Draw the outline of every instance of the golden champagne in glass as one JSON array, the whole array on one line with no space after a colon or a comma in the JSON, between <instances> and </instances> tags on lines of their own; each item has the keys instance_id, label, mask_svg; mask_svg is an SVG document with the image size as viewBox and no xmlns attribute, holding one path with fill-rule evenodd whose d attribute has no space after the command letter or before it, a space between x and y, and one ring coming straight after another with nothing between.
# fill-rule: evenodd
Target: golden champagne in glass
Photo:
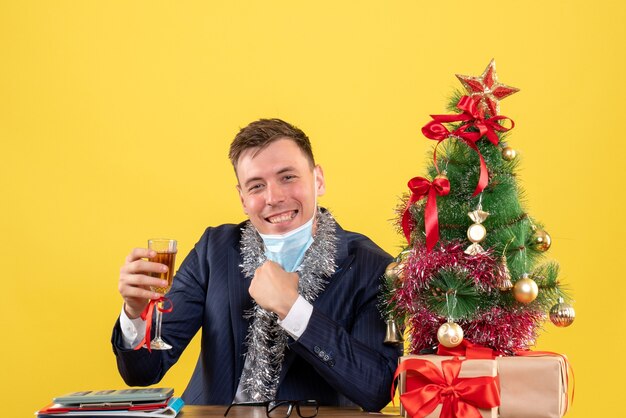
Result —
<instances>
[{"instance_id":1,"label":"golden champagne in glass","mask_svg":"<svg viewBox=\"0 0 626 418\"><path fill-rule=\"evenodd\" d=\"M153 287L152 290L159 293L163 294L167 293L170 289L173 281L176 252L157 252L157 255L149 261L166 265L168 267L168 271L164 273L151 273L151 276L167 281L167 287Z\"/></svg>"},{"instance_id":2,"label":"golden champagne in glass","mask_svg":"<svg viewBox=\"0 0 626 418\"><path fill-rule=\"evenodd\" d=\"M156 252L156 256L151 259L152 262L163 264L168 267L168 271L163 273L151 273L151 276L167 281L166 287L152 287L152 290L161 294L167 293L172 285L174 273L175 261L177 250L177 241L172 239L150 239L148 242L148 248ZM173 348L161 338L162 311L163 302L158 302L156 312L156 325L155 336L150 345L151 349L162 350L167 350Z\"/></svg>"}]
</instances>

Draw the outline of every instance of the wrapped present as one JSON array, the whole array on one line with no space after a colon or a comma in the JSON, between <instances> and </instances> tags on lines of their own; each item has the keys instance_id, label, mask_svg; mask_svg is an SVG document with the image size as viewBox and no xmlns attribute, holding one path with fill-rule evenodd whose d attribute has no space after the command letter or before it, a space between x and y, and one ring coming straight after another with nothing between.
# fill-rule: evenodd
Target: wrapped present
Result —
<instances>
[{"instance_id":1,"label":"wrapped present","mask_svg":"<svg viewBox=\"0 0 626 418\"><path fill-rule=\"evenodd\" d=\"M543 354L539 352L521 352L519 356L509 357L497 357L497 364L501 390L501 404L499 410L500 418L561 418L568 409L568 367L565 356L554 354Z\"/></svg>"},{"instance_id":2,"label":"wrapped present","mask_svg":"<svg viewBox=\"0 0 626 418\"><path fill-rule=\"evenodd\" d=\"M395 376L400 376L400 390L401 410L402 416L416 418L429 417L453 418L457 417L484 418L497 418L500 399L497 375L497 365L495 360L489 359L465 359L457 357L430 355L411 355L402 357Z\"/></svg>"}]
</instances>

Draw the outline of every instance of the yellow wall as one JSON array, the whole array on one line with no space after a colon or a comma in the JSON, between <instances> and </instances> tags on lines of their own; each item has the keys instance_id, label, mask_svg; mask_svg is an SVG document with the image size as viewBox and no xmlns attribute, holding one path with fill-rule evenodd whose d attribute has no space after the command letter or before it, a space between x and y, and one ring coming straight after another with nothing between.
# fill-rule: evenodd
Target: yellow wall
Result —
<instances>
[{"instance_id":1,"label":"yellow wall","mask_svg":"<svg viewBox=\"0 0 626 418\"><path fill-rule=\"evenodd\" d=\"M576 372L576 399L570 417L608 416L617 410L625 367L622 357L625 321L623 274L624 226L622 212L624 171L624 49L626 9L621 1L339 1L2 1L0 7L0 250L2 267L0 389L6 404L1 416L28 416L61 392L90 388L122 387L108 339L121 305L116 283L120 265L128 251L153 235L177 237L181 255L189 251L207 225L239 221L244 217L234 188L235 180L226 156L228 145L238 128L259 117L281 117L302 127L310 136L327 177L327 196L322 199L345 227L364 232L393 254L403 241L388 222L409 178L424 174L425 155L432 143L419 134L430 113L442 113L450 91L460 86L453 74L479 75L492 57L496 57L500 81L523 89L502 102L502 112L517 122L509 141L524 158L520 172L531 215L545 223L554 241L548 256L561 262L563 277L576 299L577 321L565 331L548 324L537 348L568 353ZM182 394L199 350L196 343L162 381Z\"/></svg>"}]
</instances>

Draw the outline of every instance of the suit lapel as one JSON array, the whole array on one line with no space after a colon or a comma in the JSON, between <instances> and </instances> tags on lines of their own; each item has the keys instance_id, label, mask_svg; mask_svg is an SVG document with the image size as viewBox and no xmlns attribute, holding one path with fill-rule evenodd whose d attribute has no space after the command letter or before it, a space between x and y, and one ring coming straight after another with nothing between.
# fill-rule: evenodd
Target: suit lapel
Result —
<instances>
[{"instance_id":1,"label":"suit lapel","mask_svg":"<svg viewBox=\"0 0 626 418\"><path fill-rule=\"evenodd\" d=\"M229 247L228 272L228 283L231 321L234 344L235 362L234 366L235 374L233 393L235 393L243 369L244 361L244 344L249 322L243 316L243 312L252 307L248 291L249 284L249 280L245 278L241 270L240 265L242 261L238 248Z\"/></svg>"}]
</instances>

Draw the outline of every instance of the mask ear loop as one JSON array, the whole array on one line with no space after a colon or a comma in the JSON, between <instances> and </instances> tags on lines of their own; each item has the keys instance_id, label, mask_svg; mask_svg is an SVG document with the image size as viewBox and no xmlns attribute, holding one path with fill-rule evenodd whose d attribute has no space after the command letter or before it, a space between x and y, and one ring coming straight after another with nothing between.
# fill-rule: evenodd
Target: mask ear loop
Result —
<instances>
[{"instance_id":1,"label":"mask ear loop","mask_svg":"<svg viewBox=\"0 0 626 418\"><path fill-rule=\"evenodd\" d=\"M316 232L316 225L318 213L321 210L318 205L318 191L317 176L315 172L315 166L313 170L314 178L314 203L312 220L313 220L314 231ZM312 233L313 237L316 233Z\"/></svg>"}]
</instances>

